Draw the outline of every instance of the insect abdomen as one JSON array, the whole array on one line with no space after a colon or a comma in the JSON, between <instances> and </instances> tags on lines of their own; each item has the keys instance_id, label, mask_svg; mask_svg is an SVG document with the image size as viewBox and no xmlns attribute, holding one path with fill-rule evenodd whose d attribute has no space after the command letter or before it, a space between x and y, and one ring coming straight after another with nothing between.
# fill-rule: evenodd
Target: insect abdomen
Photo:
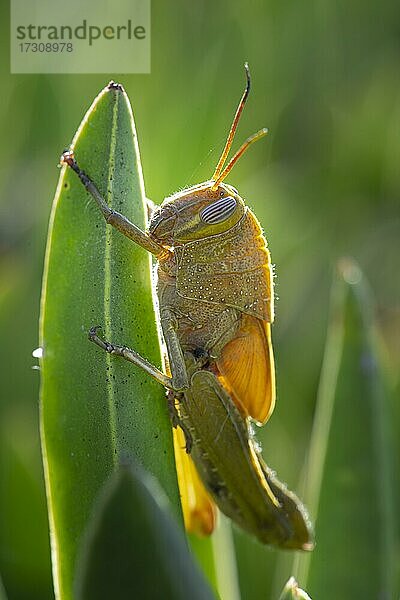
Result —
<instances>
[{"instance_id":1,"label":"insect abdomen","mask_svg":"<svg viewBox=\"0 0 400 600\"><path fill-rule=\"evenodd\" d=\"M292 516L282 510L280 501L276 498L269 485L262 466L249 438L246 421L242 417L214 375L206 371L196 371L191 378L191 387L185 394L180 409L191 432L193 439L192 457L203 481L221 510L243 528L257 536L264 543L285 546L293 545L300 548L308 539L308 531L305 527L305 539L299 540L294 539L294 531L291 520ZM283 497L284 492L275 484Z\"/></svg>"}]
</instances>

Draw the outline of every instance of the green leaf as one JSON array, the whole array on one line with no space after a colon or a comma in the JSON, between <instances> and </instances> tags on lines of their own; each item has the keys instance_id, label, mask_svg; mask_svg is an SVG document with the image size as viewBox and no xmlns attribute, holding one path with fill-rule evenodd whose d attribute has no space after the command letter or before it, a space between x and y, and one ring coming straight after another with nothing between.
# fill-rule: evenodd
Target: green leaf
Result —
<instances>
[{"instance_id":1,"label":"green leaf","mask_svg":"<svg viewBox=\"0 0 400 600\"><path fill-rule=\"evenodd\" d=\"M72 583L76 566L77 550L98 492L122 457L133 456L160 481L172 504L176 517L181 518L170 425L168 417L164 390L145 373L121 359L111 356L88 342L87 333L91 325L102 325L105 336L111 341L132 347L156 365L161 365L158 336L152 302L151 263L147 253L106 225L100 213L73 172L63 166L52 210L47 245L41 309L40 344L44 350L41 365L41 431L51 530L54 580L57 598L72 600ZM134 122L128 99L122 88L114 85L104 89L95 100L85 117L73 141L73 147L78 163L93 179L109 204L120 211L141 228L145 227L144 189Z\"/></svg>"},{"instance_id":2,"label":"green leaf","mask_svg":"<svg viewBox=\"0 0 400 600\"><path fill-rule=\"evenodd\" d=\"M0 577L0 600L7 600L7 596L1 579Z\"/></svg>"},{"instance_id":3,"label":"green leaf","mask_svg":"<svg viewBox=\"0 0 400 600\"><path fill-rule=\"evenodd\" d=\"M240 592L236 562L236 558L231 521L224 515L218 512L218 520L216 528L211 537L200 537L194 534L189 535L190 547L205 575L215 591L219 594L222 599L236 600L240 600Z\"/></svg>"},{"instance_id":4,"label":"green leaf","mask_svg":"<svg viewBox=\"0 0 400 600\"><path fill-rule=\"evenodd\" d=\"M288 581L283 590L279 600L311 600L310 596L303 590L297 586L299 585L293 576Z\"/></svg>"},{"instance_id":5,"label":"green leaf","mask_svg":"<svg viewBox=\"0 0 400 600\"><path fill-rule=\"evenodd\" d=\"M358 266L348 259L340 262L340 272L333 289L332 312L310 451L308 484L309 496L308 504L316 520L316 548L310 557L301 557L298 572L312 595L325 600L364 598L391 598L393 581L394 533L395 529L392 494L391 449L387 418L388 402L382 370L379 363L370 294Z\"/></svg>"},{"instance_id":6,"label":"green leaf","mask_svg":"<svg viewBox=\"0 0 400 600\"><path fill-rule=\"evenodd\" d=\"M150 598L154 600L184 600L188 598L195 600L211 600L215 598L189 553L185 536L171 517L167 499L155 482L141 469L124 466L114 474L103 490L91 522L83 550L76 594L77 600L122 600L126 598Z\"/></svg>"},{"instance_id":7,"label":"green leaf","mask_svg":"<svg viewBox=\"0 0 400 600\"><path fill-rule=\"evenodd\" d=\"M28 427L28 418L24 421L20 418L8 419L7 425L1 421L0 432L0 565L1 578L11 598L26 598L26 590L35 590L36 597L45 600L55 599L52 588L49 541L44 489L40 485L43 481L37 481L35 462L37 458L34 454ZM26 447L21 452L23 441ZM18 440L22 440L19 447Z\"/></svg>"},{"instance_id":8,"label":"green leaf","mask_svg":"<svg viewBox=\"0 0 400 600\"><path fill-rule=\"evenodd\" d=\"M188 540L191 551L205 576L206 576L208 581L216 593L218 590L218 579L216 569L216 562L218 559L214 552L214 548L213 539L215 535L215 531L212 536L205 537L201 537L195 534L188 534Z\"/></svg>"}]
</instances>

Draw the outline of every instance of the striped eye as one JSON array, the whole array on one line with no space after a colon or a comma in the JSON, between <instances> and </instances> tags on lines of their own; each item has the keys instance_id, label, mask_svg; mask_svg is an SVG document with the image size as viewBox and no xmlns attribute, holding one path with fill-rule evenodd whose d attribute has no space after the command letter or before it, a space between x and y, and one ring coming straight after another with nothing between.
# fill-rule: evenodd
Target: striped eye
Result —
<instances>
[{"instance_id":1,"label":"striped eye","mask_svg":"<svg viewBox=\"0 0 400 600\"><path fill-rule=\"evenodd\" d=\"M220 199L206 207L200 212L200 216L202 221L208 224L217 224L222 222L230 217L234 212L236 208L236 202L235 198L229 196Z\"/></svg>"}]
</instances>

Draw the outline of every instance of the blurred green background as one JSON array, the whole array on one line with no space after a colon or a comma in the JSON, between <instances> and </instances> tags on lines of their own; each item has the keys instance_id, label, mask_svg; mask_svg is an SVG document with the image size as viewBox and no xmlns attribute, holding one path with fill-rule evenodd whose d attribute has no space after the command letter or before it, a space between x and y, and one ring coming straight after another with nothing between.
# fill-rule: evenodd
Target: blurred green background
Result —
<instances>
[{"instance_id":1,"label":"blurred green background","mask_svg":"<svg viewBox=\"0 0 400 600\"><path fill-rule=\"evenodd\" d=\"M0 2L1 46L0 274L1 388L0 413L0 569L10 600L52 599L48 531L38 429L38 400L39 376L30 353L37 345L40 288L48 218L58 176L57 163L61 151L68 146L83 115L98 91L112 78L123 83L132 103L138 131L147 195L157 203L180 188L208 179L213 171L244 84L243 62L248 60L254 85L236 137L235 147L258 128L268 126L270 135L251 149L228 178L262 221L276 267L277 316L273 331L277 370L278 400L272 420L260 434L266 460L292 488L297 489L310 435L327 327L330 289L335 262L344 255L356 258L373 289L384 364L393 398L399 389L400 328L400 280L397 267L400 248L400 44L400 5L392 0L364 2L282 1L161 2L152 1L152 75L9 75L9 16L7 2ZM278 585L272 581L277 553L259 546L237 533L239 574L244 600L268 598L274 586L282 587L290 573L283 573Z\"/></svg>"}]
</instances>

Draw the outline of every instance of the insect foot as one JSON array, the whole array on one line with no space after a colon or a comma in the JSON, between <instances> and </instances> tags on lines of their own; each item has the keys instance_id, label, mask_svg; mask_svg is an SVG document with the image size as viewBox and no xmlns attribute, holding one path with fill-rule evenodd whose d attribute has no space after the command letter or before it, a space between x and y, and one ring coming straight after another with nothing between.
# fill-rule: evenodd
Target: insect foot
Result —
<instances>
[{"instance_id":1,"label":"insect foot","mask_svg":"<svg viewBox=\"0 0 400 600\"><path fill-rule=\"evenodd\" d=\"M100 347L106 351L110 353L113 351L113 345L99 337L98 332L102 330L102 326L98 325L90 328L88 335L89 340L93 342Z\"/></svg>"},{"instance_id":2,"label":"insect foot","mask_svg":"<svg viewBox=\"0 0 400 600\"><path fill-rule=\"evenodd\" d=\"M72 169L73 164L76 162L74 156L74 152L71 150L65 150L62 154L59 161L61 166L65 164L71 167Z\"/></svg>"}]
</instances>

